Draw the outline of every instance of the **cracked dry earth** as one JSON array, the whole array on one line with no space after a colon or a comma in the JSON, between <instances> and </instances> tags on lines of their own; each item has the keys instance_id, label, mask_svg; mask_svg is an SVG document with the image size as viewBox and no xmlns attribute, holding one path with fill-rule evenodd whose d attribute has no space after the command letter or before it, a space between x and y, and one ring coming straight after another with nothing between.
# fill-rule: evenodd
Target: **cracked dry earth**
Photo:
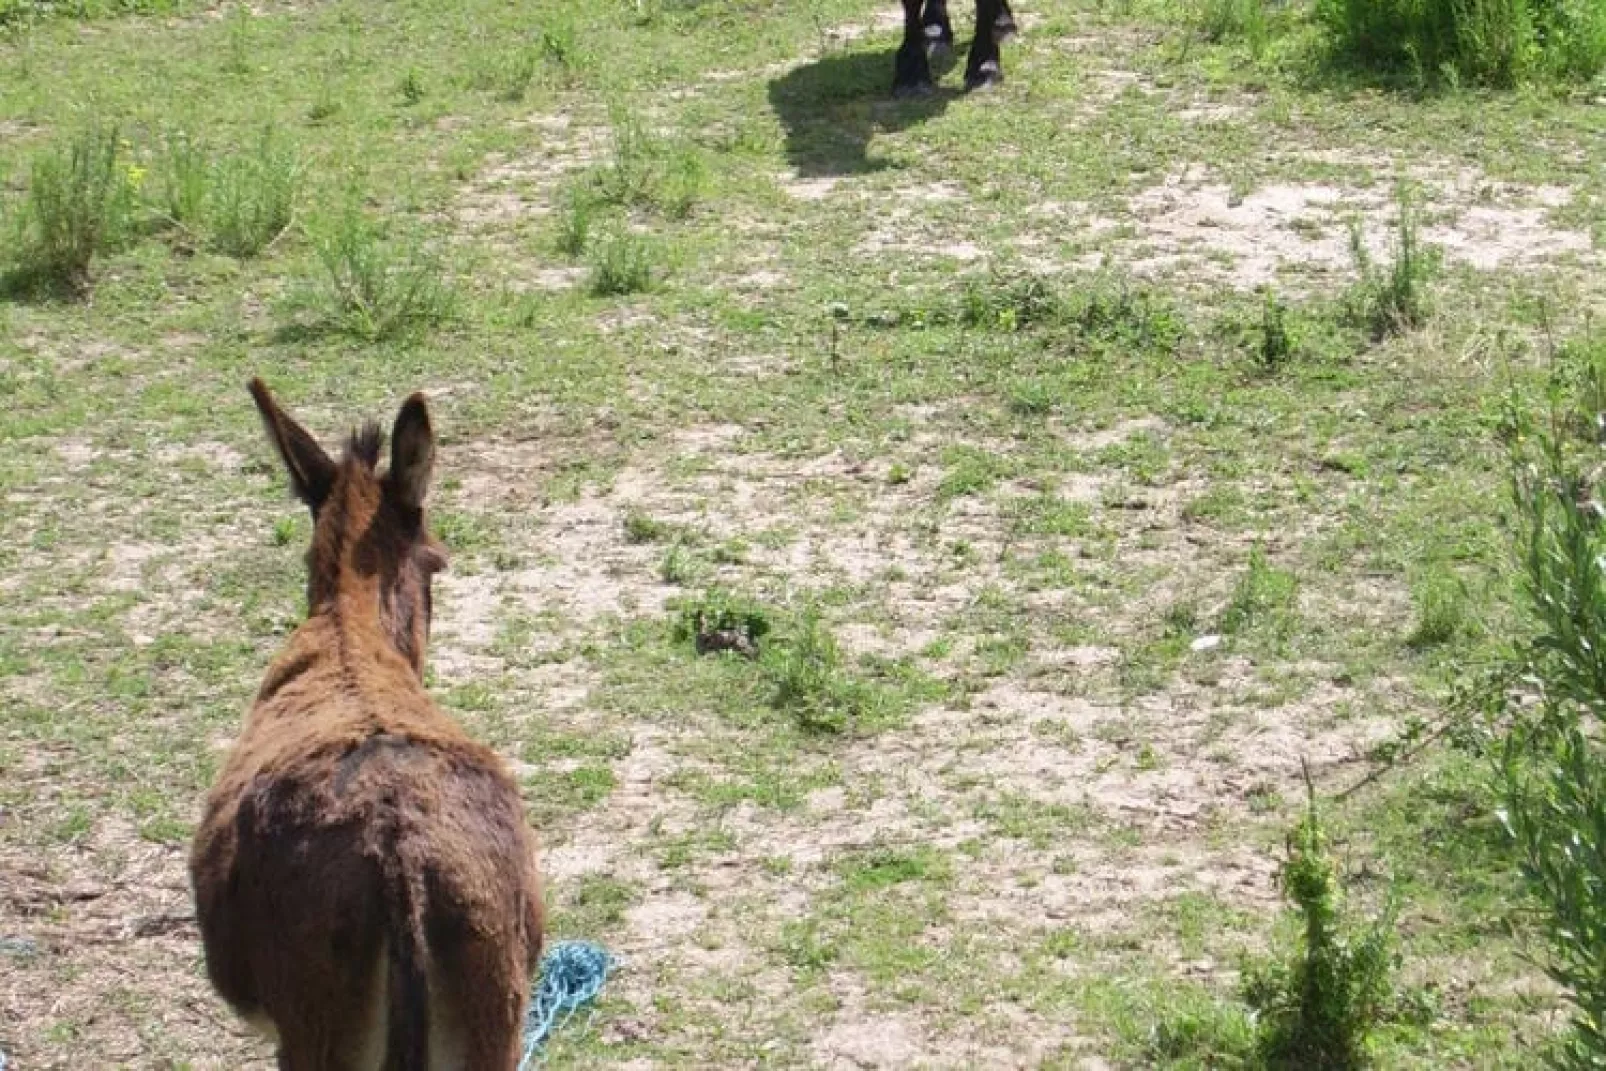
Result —
<instances>
[{"instance_id":1,"label":"cracked dry earth","mask_svg":"<svg viewBox=\"0 0 1606 1071\"><path fill-rule=\"evenodd\" d=\"M496 664L496 621L530 615L560 623L576 646L632 617L656 617L675 590L658 578L662 546L629 543L624 518L639 513L719 543L787 523L788 538L752 546L739 564L715 565L708 581L761 592L844 584L856 594L851 608L833 617L852 655L919 658L945 636L957 641L930 661L937 672L963 677L982 635L971 621L978 603L1021 592L1009 574L1008 493L996 502L963 502L933 530L928 524L935 471L889 489L886 466L840 453L792 459L747 449L740 427L680 431L662 451L696 475L677 479L648 457L628 459L608 483L571 503L536 506L507 491L487 506L528 520L529 565L496 576L443 576L436 665L442 685L501 670L525 709L511 718L547 721L559 733L619 735L613 792L578 820L548 831L545 864L561 902L601 877L634 890L611 941L629 965L612 997L629 1011L599 1029L655 1038L672 1029L684 1054L771 1047L774 1058L828 1066L1021 1065L1084 1054L1076 1019L973 1004L988 972L1017 973L1048 934L1071 931L1119 950L1137 921L1190 894L1259 916L1274 910L1274 858L1261 838L1219 835L1251 825L1257 799L1298 796L1301 760L1324 778L1352 763L1394 723L1348 712L1363 690L1322 680L1334 666L1300 667L1316 683L1292 702L1266 702L1247 658L1221 656L1200 682L1125 702L1114 682L1120 647L1057 642L1053 625L1066 619L1117 642L1167 583L1226 587L1243 548L1190 531L1169 488L1152 496L1141 537L1128 531L1086 565L1090 573L1143 568L1160 583L1128 604L1056 594L1029 599L1029 657L957 702L926 705L898 728L819 747L792 742L768 771L759 736L693 710L625 722L599 713L587 699L609 694L608 666L548 652L533 669ZM905 935L916 954L945 962L938 982L916 975L924 1008L867 988L858 971L829 966L800 983L786 935L831 905L844 861L877 849L929 851L956 861L944 886ZM475 445L451 461L506 489L501 475L541 468L541 453L508 443ZM794 798L777 807L746 798L710 805L707 786L761 777L801 783ZM1066 438L1072 448L1118 447L1128 434L1165 437L1163 425L1140 421ZM1230 966L1174 949L1144 949L1182 971L1207 977ZM799 1000L830 1025L805 1042ZM1099 479L1081 477L1071 492L1099 501ZM740 1008L717 1037L700 1032ZM952 558L955 540L975 551L965 563ZM672 977L677 995L668 1009L660 987ZM665 845L697 844L689 858ZM930 444L914 436L911 461Z\"/></svg>"},{"instance_id":2,"label":"cracked dry earth","mask_svg":"<svg viewBox=\"0 0 1606 1071\"><path fill-rule=\"evenodd\" d=\"M1109 1067L1116 1037L1186 984L1231 993L1240 950L1261 947L1278 908L1277 847L1309 772L1324 789L1343 788L1366 773L1365 756L1434 702L1408 669L1352 665L1344 643L1408 629L1411 593L1398 570L1313 567L1311 549L1352 538L1367 501L1344 468L1351 437L1411 410L1420 352L1406 352L1398 397L1350 402L1340 429L1274 457L1151 404L1052 415L1014 437L973 419L982 398L903 401L872 383L863 406L891 432L781 438L770 421L702 421L616 438L606 425L531 437L498 427L444 444L436 503L456 552L437 589L430 683L445 704L514 763L538 820L557 933L602 940L623 962L596 1015L557 1043L556 1059L575 1066ZM267 657L297 615L304 522L267 544L291 508L270 494L266 450L244 421L225 443L117 445L62 439L31 459L40 478L17 494L19 545L55 546L51 574L0 573L0 596L68 619L22 641L29 652L74 643L85 665L7 678L4 700L84 726L57 750L7 743L1 825L43 832L0 840L0 1040L21 1069L77 1067L72 1054L93 1051L104 1066L268 1068L272 1062L206 992L185 881L183 844L195 801ZM831 259L885 258L894 281L1019 263L1056 278L1111 266L1162 287L1327 292L1351 278L1350 220L1384 257L1396 174L1423 190L1424 235L1460 273L1560 274L1585 291L1598 284L1599 249L1569 212L1576 188L1495 177L1476 163L1290 144L1249 178L1220 160L1164 159L1099 191L1018 187L927 157L918 127L874 133L901 167L823 176L768 160L763 196L733 206L707 267L708 284L760 310L777 308ZM667 634L676 600L718 584L791 610L815 600L856 672L909 671L934 684L888 725L822 738L739 696L749 670L738 658L698 659ZM608 155L606 128L566 115L535 115L469 179L445 216L455 238L489 251L486 277L510 290L557 297L580 286L585 270L532 252L564 182ZM1125 66L1136 44L1119 33L1063 35L1025 11L1019 77L1073 56L1075 95L1040 103L1075 138L1124 109L1158 108L1186 127L1251 126L1263 100L1190 96ZM817 346L720 334L702 313L640 300L587 315L600 336L650 337L756 389L797 375ZM1326 627L1318 642L1168 646L1176 628L1213 640L1254 545L1301 576L1291 616ZM655 107L698 106L789 70L722 72ZM985 453L1008 471L975 493L953 493L954 447ZM1204 507L1226 482L1268 511L1240 524L1211 523ZM641 407L675 388L644 365L625 387ZM879 17L825 32L831 49L889 32ZM1049 532L1021 521L1050 498L1071 520ZM1457 962L1463 991L1492 982L1488 964ZM303 414L328 435L349 413L312 407ZM122 647L138 650L149 680L118 672ZM85 673L104 673L118 691L85 691ZM92 750L112 786L80 772ZM206 736L196 747L170 745L200 723ZM634 516L668 534L633 539ZM136 700L150 707L133 725L119 711ZM142 470L154 458L167 470L154 488Z\"/></svg>"}]
</instances>

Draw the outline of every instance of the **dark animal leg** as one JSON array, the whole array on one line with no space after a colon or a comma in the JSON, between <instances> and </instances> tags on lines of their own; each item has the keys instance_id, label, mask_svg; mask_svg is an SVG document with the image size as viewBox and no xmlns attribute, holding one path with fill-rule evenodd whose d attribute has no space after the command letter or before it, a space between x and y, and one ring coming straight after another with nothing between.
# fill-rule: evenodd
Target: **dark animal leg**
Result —
<instances>
[{"instance_id":1,"label":"dark animal leg","mask_svg":"<svg viewBox=\"0 0 1606 1071\"><path fill-rule=\"evenodd\" d=\"M921 0L903 0L905 19L905 30L902 44L897 54L895 66L894 96L900 97L925 95L931 93L934 88L925 46L925 40L921 22Z\"/></svg>"},{"instance_id":2,"label":"dark animal leg","mask_svg":"<svg viewBox=\"0 0 1606 1071\"><path fill-rule=\"evenodd\" d=\"M953 33L947 10L946 0L925 0L922 23L925 44L929 56L935 57L946 54L953 46Z\"/></svg>"},{"instance_id":3,"label":"dark animal leg","mask_svg":"<svg viewBox=\"0 0 1606 1071\"><path fill-rule=\"evenodd\" d=\"M1002 42L1016 35L1018 31L1016 22L1011 9L1007 0L999 0L999 11L993 22L995 42Z\"/></svg>"},{"instance_id":4,"label":"dark animal leg","mask_svg":"<svg viewBox=\"0 0 1606 1071\"><path fill-rule=\"evenodd\" d=\"M977 0L975 36L969 52L965 80L967 90L973 90L1001 84L1003 80L1000 61L996 28L1004 0Z\"/></svg>"}]
</instances>

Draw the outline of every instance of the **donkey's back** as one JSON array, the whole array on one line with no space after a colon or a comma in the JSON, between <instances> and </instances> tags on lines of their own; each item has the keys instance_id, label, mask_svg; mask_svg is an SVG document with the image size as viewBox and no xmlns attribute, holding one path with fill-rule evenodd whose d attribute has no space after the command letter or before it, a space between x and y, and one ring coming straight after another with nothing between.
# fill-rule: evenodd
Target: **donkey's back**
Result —
<instances>
[{"instance_id":1,"label":"donkey's back","mask_svg":"<svg viewBox=\"0 0 1606 1071\"><path fill-rule=\"evenodd\" d=\"M528 980L541 945L540 897L533 844L516 787L501 761L431 703L420 682L428 623L428 579L444 560L424 530L421 505L432 449L423 401L411 399L397 420L389 474L376 476L377 440L355 439L336 464L254 384L259 409L315 519L307 620L271 667L238 741L209 797L190 863L209 973L220 994L243 1016L277 1040L280 1068L314 1071L461 1069L499 1071L515 1067Z\"/></svg>"}]
</instances>

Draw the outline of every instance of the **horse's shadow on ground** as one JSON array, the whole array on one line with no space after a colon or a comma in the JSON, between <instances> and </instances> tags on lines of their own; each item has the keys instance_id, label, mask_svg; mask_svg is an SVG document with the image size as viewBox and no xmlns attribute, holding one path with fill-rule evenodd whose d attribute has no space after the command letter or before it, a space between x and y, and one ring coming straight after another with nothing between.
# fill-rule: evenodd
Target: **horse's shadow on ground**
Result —
<instances>
[{"instance_id":1,"label":"horse's shadow on ground","mask_svg":"<svg viewBox=\"0 0 1606 1071\"><path fill-rule=\"evenodd\" d=\"M801 177L846 175L875 171L888 164L868 157L868 146L874 134L900 131L941 114L959 92L941 87L929 95L894 100L891 89L895 50L833 54L792 70L768 83L769 102L785 129L787 159ZM945 58L932 60L932 77L939 78L954 66L952 51Z\"/></svg>"}]
</instances>

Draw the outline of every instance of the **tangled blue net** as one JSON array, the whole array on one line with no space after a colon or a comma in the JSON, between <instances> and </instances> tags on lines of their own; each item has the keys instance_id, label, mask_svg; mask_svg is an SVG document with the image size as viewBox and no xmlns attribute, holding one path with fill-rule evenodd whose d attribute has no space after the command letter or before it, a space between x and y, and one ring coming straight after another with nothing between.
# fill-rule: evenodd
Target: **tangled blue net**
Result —
<instances>
[{"instance_id":1,"label":"tangled blue net","mask_svg":"<svg viewBox=\"0 0 1606 1071\"><path fill-rule=\"evenodd\" d=\"M565 1023L579 1010L597 997L615 961L607 951L598 945L583 941L562 941L554 944L542 958L538 982L534 990L524 1025L523 1054L518 1071L523 1071L540 1063L545 1041L553 1029Z\"/></svg>"}]
</instances>

